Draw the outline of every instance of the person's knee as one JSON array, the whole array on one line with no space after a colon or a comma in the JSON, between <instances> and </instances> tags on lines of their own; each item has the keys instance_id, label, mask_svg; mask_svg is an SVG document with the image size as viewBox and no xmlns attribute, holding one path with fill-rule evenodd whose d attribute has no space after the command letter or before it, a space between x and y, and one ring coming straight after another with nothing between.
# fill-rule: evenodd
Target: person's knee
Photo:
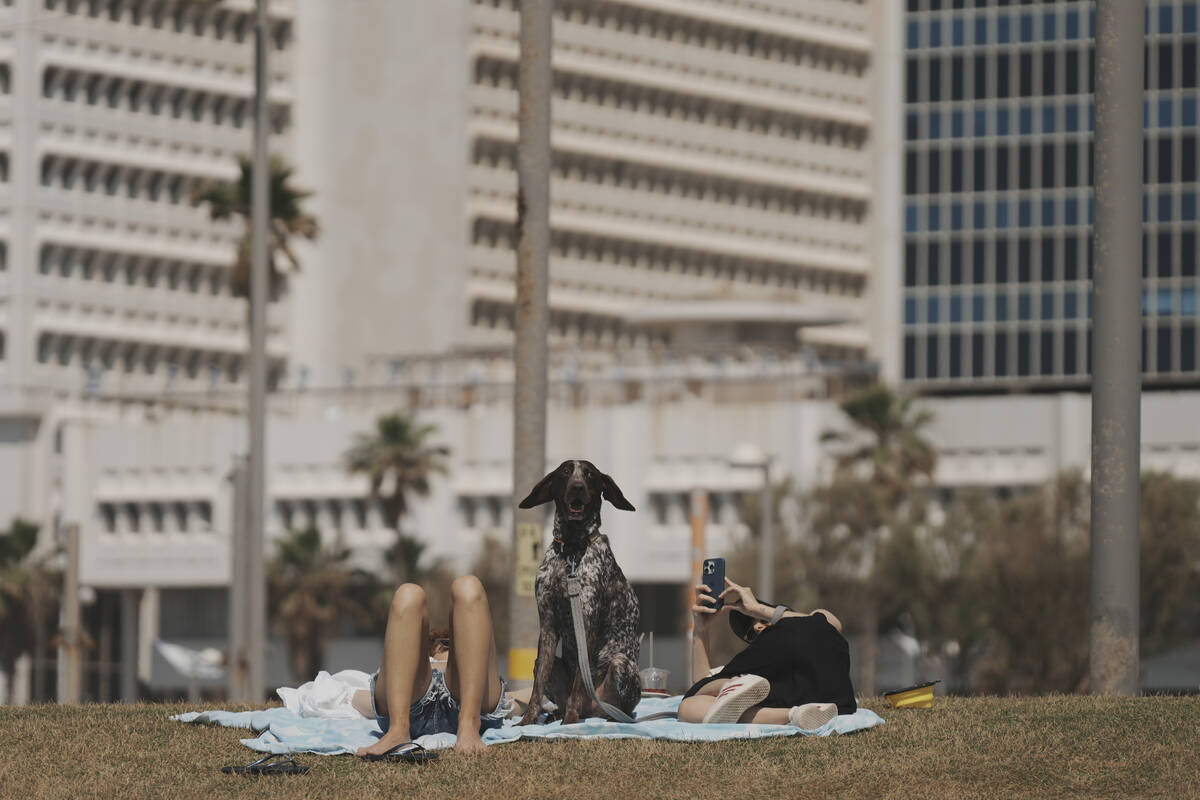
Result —
<instances>
[{"instance_id":1,"label":"person's knee","mask_svg":"<svg viewBox=\"0 0 1200 800\"><path fill-rule=\"evenodd\" d=\"M453 601L456 605L486 603L487 599L486 591L478 578L473 575L465 575L455 579L451 586L451 594Z\"/></svg>"},{"instance_id":2,"label":"person's knee","mask_svg":"<svg viewBox=\"0 0 1200 800\"><path fill-rule=\"evenodd\" d=\"M421 586L411 583L405 583L398 587L393 595L391 606L391 613L402 613L425 610L426 605L426 595L424 590Z\"/></svg>"},{"instance_id":3,"label":"person's knee","mask_svg":"<svg viewBox=\"0 0 1200 800\"><path fill-rule=\"evenodd\" d=\"M831 612L826 609L817 609L812 613L819 613L825 616L831 625L840 632L842 631L842 624L838 618Z\"/></svg>"}]
</instances>

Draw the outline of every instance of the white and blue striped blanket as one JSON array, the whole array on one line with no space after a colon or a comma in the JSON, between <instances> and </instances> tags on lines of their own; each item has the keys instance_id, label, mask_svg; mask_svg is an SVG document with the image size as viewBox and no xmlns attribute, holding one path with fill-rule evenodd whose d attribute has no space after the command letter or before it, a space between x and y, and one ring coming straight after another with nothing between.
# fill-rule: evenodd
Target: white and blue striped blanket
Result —
<instances>
[{"instance_id":1,"label":"white and blue striped blanket","mask_svg":"<svg viewBox=\"0 0 1200 800\"><path fill-rule=\"evenodd\" d=\"M873 711L861 708L853 714L839 716L814 731L803 731L791 725L729 724L703 724L679 722L675 719L659 719L641 723L617 723L594 717L569 726L557 721L548 724L517 726L514 719L506 720L504 727L484 732L483 741L488 745L514 741L518 739L605 738L636 738L696 742L798 735L819 736L849 733L881 725L885 721ZM313 753L326 755L351 754L377 740L380 734L376 721L360 718L302 717L284 707L242 712L218 711L190 712L170 717L176 721L251 729L257 736L240 741L253 750L270 753ZM677 709L682 696L643 699L635 710L635 718ZM452 748L457 738L449 732L419 737L418 743L429 749Z\"/></svg>"}]
</instances>

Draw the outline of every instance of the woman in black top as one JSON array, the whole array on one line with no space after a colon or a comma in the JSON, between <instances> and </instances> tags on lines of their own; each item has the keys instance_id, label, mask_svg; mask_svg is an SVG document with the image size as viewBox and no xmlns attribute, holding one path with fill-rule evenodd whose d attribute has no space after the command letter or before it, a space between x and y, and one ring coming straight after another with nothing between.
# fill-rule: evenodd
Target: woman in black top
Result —
<instances>
[{"instance_id":1,"label":"woman in black top","mask_svg":"<svg viewBox=\"0 0 1200 800\"><path fill-rule=\"evenodd\" d=\"M807 614L759 602L750 589L726 579L726 589L720 594L725 606L719 611L714 610L715 600L703 585L697 586L697 604L693 606L693 684L679 706L680 721L719 723L732 722L797 725L805 729L817 728L838 714L852 714L857 707L850 678L848 645L841 633L841 622L830 612L821 608ZM749 644L714 675L710 675L709 640L711 622L728 608L731 628Z\"/></svg>"}]
</instances>

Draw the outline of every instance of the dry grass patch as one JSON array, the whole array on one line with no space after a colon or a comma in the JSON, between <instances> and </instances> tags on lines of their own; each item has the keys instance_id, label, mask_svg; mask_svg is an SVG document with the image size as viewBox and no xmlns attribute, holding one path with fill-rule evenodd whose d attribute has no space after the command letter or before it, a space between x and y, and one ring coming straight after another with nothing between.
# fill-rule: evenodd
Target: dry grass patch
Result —
<instances>
[{"instance_id":1,"label":"dry grass patch","mask_svg":"<svg viewBox=\"0 0 1200 800\"><path fill-rule=\"evenodd\" d=\"M0 796L25 799L70 797L137 798L190 797L373 798L377 797L504 798L767 798L778 797L965 798L1073 797L1077 798L1198 797L1196 752L1200 752L1200 698L1105 699L1055 695L1035 698L938 698L932 710L892 710L879 700L864 703L888 720L885 726L848 736L813 739L800 737L703 744L622 740L519 742L492 747L485 756L468 760L447 752L427 767L362 762L352 757L297 756L311 768L307 775L251 778L220 774L221 765L247 763L257 756L239 742L249 731L174 723L167 716L189 709L179 705L0 708Z\"/></svg>"}]
</instances>

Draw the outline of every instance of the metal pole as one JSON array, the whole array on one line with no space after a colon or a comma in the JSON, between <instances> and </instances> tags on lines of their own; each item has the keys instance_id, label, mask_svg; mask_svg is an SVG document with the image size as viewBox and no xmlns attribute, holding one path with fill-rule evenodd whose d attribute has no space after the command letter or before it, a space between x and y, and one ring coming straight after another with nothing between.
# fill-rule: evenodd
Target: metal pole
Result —
<instances>
[{"instance_id":1,"label":"metal pole","mask_svg":"<svg viewBox=\"0 0 1200 800\"><path fill-rule=\"evenodd\" d=\"M552 0L520 0L520 58L518 70L519 103L517 157L517 219L518 237L515 321L514 442L513 482L514 502L513 552L516 570L528 574L528 561L540 552L545 515L544 508L522 510L515 506L543 475L545 469L547 372L549 209L549 185L551 161L550 122L552 84L551 61L551 28ZM538 626L532 580L513 580L510 609L509 673L516 681L532 681Z\"/></svg>"},{"instance_id":2,"label":"metal pole","mask_svg":"<svg viewBox=\"0 0 1200 800\"><path fill-rule=\"evenodd\" d=\"M60 703L77 704L82 701L83 680L80 581L79 524L71 523L65 526L66 546L66 571L64 577L63 621L66 662L66 677L63 695L60 699Z\"/></svg>"},{"instance_id":3,"label":"metal pole","mask_svg":"<svg viewBox=\"0 0 1200 800\"><path fill-rule=\"evenodd\" d=\"M228 695L231 700L248 703L251 699L247 683L247 596L247 507L247 463L244 455L235 459L235 466L231 476L233 487L233 505L230 543L231 571L228 617L229 634L227 667Z\"/></svg>"},{"instance_id":4,"label":"metal pole","mask_svg":"<svg viewBox=\"0 0 1200 800\"><path fill-rule=\"evenodd\" d=\"M266 604L263 531L264 518L265 470L266 313L268 288L269 159L267 138L269 130L268 69L269 30L266 0L256 0L255 49L255 111L252 186L252 257L250 291L249 426L247 490L247 549L246 584L247 688L251 701L260 702L265 698L266 680Z\"/></svg>"},{"instance_id":5,"label":"metal pole","mask_svg":"<svg viewBox=\"0 0 1200 800\"><path fill-rule=\"evenodd\" d=\"M761 516L758 573L758 586L754 588L756 596L765 602L775 602L773 583L774 545L772 489L770 475L770 457L766 456L762 465L763 475L763 484L760 511Z\"/></svg>"},{"instance_id":6,"label":"metal pole","mask_svg":"<svg viewBox=\"0 0 1200 800\"><path fill-rule=\"evenodd\" d=\"M1142 136L1144 0L1100 0L1096 4L1095 239L1092 401L1090 688L1093 694L1133 695L1137 692L1139 672L1139 566L1141 267L1142 206Z\"/></svg>"}]
</instances>

